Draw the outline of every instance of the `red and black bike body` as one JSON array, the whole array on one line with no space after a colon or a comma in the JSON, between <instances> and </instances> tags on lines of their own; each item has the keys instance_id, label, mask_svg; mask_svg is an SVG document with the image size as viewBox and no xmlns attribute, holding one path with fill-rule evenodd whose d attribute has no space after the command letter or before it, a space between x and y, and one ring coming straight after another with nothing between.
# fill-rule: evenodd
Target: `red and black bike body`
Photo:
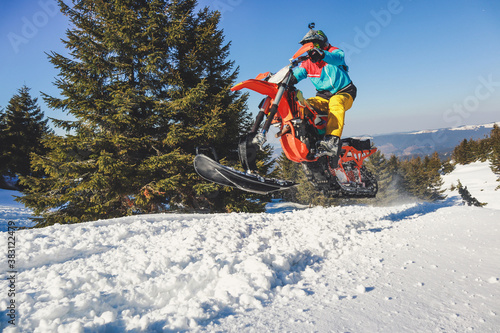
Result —
<instances>
[{"instance_id":1,"label":"red and black bike body","mask_svg":"<svg viewBox=\"0 0 500 333\"><path fill-rule=\"evenodd\" d=\"M240 159L245 170L255 170L255 160L256 152L259 147L253 142L263 120L267 118L261 130L266 136L271 124L276 125L279 129L277 134L286 157L293 162L301 163L308 178L318 189L329 196L366 197L375 197L378 188L376 180L366 169L363 165L363 160L378 150L372 147L369 139L364 140L352 138L342 139L342 149L338 163L332 162L328 156L316 157L319 155L315 144L324 137L328 115L322 111L314 109L303 97L301 92L291 84L293 75L292 70L309 57L300 56L315 46L311 43L301 47L290 61L290 65L273 75L269 73L260 74L257 78L244 81L234 86L232 90L248 89L266 96L260 104L260 110L251 132L241 139L239 147Z\"/></svg>"}]
</instances>

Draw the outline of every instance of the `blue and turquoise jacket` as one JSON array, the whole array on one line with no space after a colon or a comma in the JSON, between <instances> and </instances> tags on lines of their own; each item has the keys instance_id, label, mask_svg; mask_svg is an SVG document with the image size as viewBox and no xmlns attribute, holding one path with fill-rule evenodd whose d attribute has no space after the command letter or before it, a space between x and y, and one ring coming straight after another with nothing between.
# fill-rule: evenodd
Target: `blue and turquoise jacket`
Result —
<instances>
[{"instance_id":1,"label":"blue and turquoise jacket","mask_svg":"<svg viewBox=\"0 0 500 333\"><path fill-rule=\"evenodd\" d=\"M347 72L348 68L344 59L344 51L330 45L327 50L324 50L325 55L323 60L315 63L310 60L303 61L300 66L295 68L293 73L298 82L308 77L309 77L316 88L317 91L328 91L333 94L344 88L352 82Z\"/></svg>"}]
</instances>

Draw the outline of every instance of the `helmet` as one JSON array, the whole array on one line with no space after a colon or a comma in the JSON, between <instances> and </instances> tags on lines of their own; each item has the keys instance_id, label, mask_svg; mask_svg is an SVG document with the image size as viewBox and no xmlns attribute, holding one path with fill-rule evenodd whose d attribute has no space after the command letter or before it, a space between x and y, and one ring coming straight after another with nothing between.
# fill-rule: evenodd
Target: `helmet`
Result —
<instances>
[{"instance_id":1,"label":"helmet","mask_svg":"<svg viewBox=\"0 0 500 333\"><path fill-rule=\"evenodd\" d=\"M309 31L302 39L299 43L303 45L311 42L318 45L315 45L320 48L324 48L328 43L328 39L325 33L321 30L314 30L312 29L316 26L312 22L309 26L310 30Z\"/></svg>"}]
</instances>

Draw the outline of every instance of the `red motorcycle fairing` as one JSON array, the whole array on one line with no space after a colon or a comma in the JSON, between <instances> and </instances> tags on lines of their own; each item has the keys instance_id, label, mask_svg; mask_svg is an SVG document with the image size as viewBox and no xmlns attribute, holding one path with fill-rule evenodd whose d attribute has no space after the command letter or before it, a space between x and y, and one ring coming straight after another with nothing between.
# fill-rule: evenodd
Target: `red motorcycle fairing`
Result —
<instances>
[{"instance_id":1,"label":"red motorcycle fairing","mask_svg":"<svg viewBox=\"0 0 500 333\"><path fill-rule=\"evenodd\" d=\"M231 88L231 91L237 91L246 88L254 91L266 96L268 96L272 99L274 99L279 88L277 84L261 80L253 79L249 79L244 81L237 84ZM293 119L293 115L290 111L290 106L287 102L288 98L282 98L278 106L278 112L285 122L286 121ZM267 115L269 110L265 110L265 112Z\"/></svg>"},{"instance_id":2,"label":"red motorcycle fairing","mask_svg":"<svg viewBox=\"0 0 500 333\"><path fill-rule=\"evenodd\" d=\"M258 75L257 75L255 79L260 80L262 80L270 76L271 74L271 72L267 71L269 72L261 73Z\"/></svg>"},{"instance_id":3,"label":"red motorcycle fairing","mask_svg":"<svg viewBox=\"0 0 500 333\"><path fill-rule=\"evenodd\" d=\"M284 152L287 158L296 163L305 162L316 161L317 159L311 160L307 158L309 151L306 145L296 137L294 125L289 124L290 128L290 132L285 134L280 137L280 141Z\"/></svg>"},{"instance_id":4,"label":"red motorcycle fairing","mask_svg":"<svg viewBox=\"0 0 500 333\"><path fill-rule=\"evenodd\" d=\"M288 125L291 131L281 136L280 139L281 144L286 156L291 160L298 163L306 161L314 161L318 159L311 160L307 158L309 151L306 145L296 137L294 126L289 122L294 118L288 103L288 94L286 93L284 98L282 98L278 106L278 114L282 119L283 127ZM274 98L276 95L278 88L277 84L255 79L249 79L237 84L231 88L232 92L246 88L267 96ZM269 112L269 107L271 103L268 103L268 108L264 111L267 115Z\"/></svg>"},{"instance_id":5,"label":"red motorcycle fairing","mask_svg":"<svg viewBox=\"0 0 500 333\"><path fill-rule=\"evenodd\" d=\"M285 95L281 100L278 106L278 114L282 119L278 122L282 122L282 128L288 125L291 131L282 135L280 139L281 144L287 158L297 163L308 161L316 161L317 159L311 160L307 158L309 151L306 145L296 137L294 127L290 122L294 117L288 102L289 93L285 93ZM274 99L278 90L278 84L256 79L248 79L237 84L230 89L233 91L237 91L243 89L249 89ZM272 103L267 103L268 109L264 110L265 114L269 114L269 107ZM262 77L268 77L263 75L262 75Z\"/></svg>"},{"instance_id":6,"label":"red motorcycle fairing","mask_svg":"<svg viewBox=\"0 0 500 333\"><path fill-rule=\"evenodd\" d=\"M266 81L255 79L248 79L237 84L231 88L231 91L237 91L246 88L257 92L264 95L270 96L271 98L275 98L276 94L278 90L278 84L272 83Z\"/></svg>"},{"instance_id":7,"label":"red motorcycle fairing","mask_svg":"<svg viewBox=\"0 0 500 333\"><path fill-rule=\"evenodd\" d=\"M293 56L292 59L296 59L297 58L301 55L310 50L314 48L314 44L312 42L304 44Z\"/></svg>"}]
</instances>

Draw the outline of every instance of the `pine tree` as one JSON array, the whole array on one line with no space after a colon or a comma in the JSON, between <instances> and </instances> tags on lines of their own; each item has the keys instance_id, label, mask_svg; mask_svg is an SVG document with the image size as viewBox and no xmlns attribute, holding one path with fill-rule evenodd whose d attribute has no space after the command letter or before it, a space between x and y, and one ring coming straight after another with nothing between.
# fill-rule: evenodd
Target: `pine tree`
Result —
<instances>
[{"instance_id":1,"label":"pine tree","mask_svg":"<svg viewBox=\"0 0 500 333\"><path fill-rule=\"evenodd\" d=\"M442 163L442 173L444 174L448 174L452 172L455 168L455 166L452 162L451 159L448 159Z\"/></svg>"},{"instance_id":2,"label":"pine tree","mask_svg":"<svg viewBox=\"0 0 500 333\"><path fill-rule=\"evenodd\" d=\"M479 140L478 141L474 140L471 138L468 142L468 151L466 164L472 163L479 160L481 155Z\"/></svg>"},{"instance_id":3,"label":"pine tree","mask_svg":"<svg viewBox=\"0 0 500 333\"><path fill-rule=\"evenodd\" d=\"M371 199L366 202L384 204L394 201L401 198L401 189L399 185L400 175L398 165L399 164L397 158L392 154L390 160L387 160L382 152L379 149L366 160L365 165L372 174L376 177L378 185L378 192L375 200Z\"/></svg>"},{"instance_id":4,"label":"pine tree","mask_svg":"<svg viewBox=\"0 0 500 333\"><path fill-rule=\"evenodd\" d=\"M399 198L407 196L407 194L404 188L404 178L400 160L394 155L391 155L387 163L388 172L391 176L391 181L389 187L391 194L392 192L392 197Z\"/></svg>"},{"instance_id":5,"label":"pine tree","mask_svg":"<svg viewBox=\"0 0 500 333\"><path fill-rule=\"evenodd\" d=\"M477 143L477 153L476 160L483 162L487 161L488 157L491 152L491 138L487 137L486 138L478 140Z\"/></svg>"},{"instance_id":6,"label":"pine tree","mask_svg":"<svg viewBox=\"0 0 500 333\"><path fill-rule=\"evenodd\" d=\"M403 182L405 190L420 199L433 201L443 199L441 187L443 183L440 173L441 163L438 154L434 153L431 157L425 156L423 162L420 156L406 161L401 164L403 172Z\"/></svg>"},{"instance_id":7,"label":"pine tree","mask_svg":"<svg viewBox=\"0 0 500 333\"><path fill-rule=\"evenodd\" d=\"M491 151L489 156L489 160L491 164L491 168L494 173L498 175L499 175L498 181L500 181L500 128L499 126L495 124L491 132L490 133L490 147ZM500 185L496 188L500 190Z\"/></svg>"},{"instance_id":8,"label":"pine tree","mask_svg":"<svg viewBox=\"0 0 500 333\"><path fill-rule=\"evenodd\" d=\"M453 160L458 164L468 164L473 162L477 160L477 144L474 140L470 140L464 139L459 145L455 147L452 156Z\"/></svg>"},{"instance_id":9,"label":"pine tree","mask_svg":"<svg viewBox=\"0 0 500 333\"><path fill-rule=\"evenodd\" d=\"M288 201L306 205L321 206L330 206L338 203L339 199L327 197L318 190L308 179L301 164L290 161L283 152L276 162L276 177L279 178L293 181L299 184L299 185L282 193L283 198Z\"/></svg>"},{"instance_id":10,"label":"pine tree","mask_svg":"<svg viewBox=\"0 0 500 333\"><path fill-rule=\"evenodd\" d=\"M42 140L48 137L52 132L48 125L48 119L44 119L44 114L37 103L37 98L33 98L30 94L30 89L26 86L22 86L18 91L10 100L4 112L1 116L0 125L1 139L2 145L0 153L1 166L0 171L2 175L7 175L13 177L17 175L27 176L32 174L32 170L30 167L30 154L35 153L41 155L45 154L46 150L43 146Z\"/></svg>"},{"instance_id":11,"label":"pine tree","mask_svg":"<svg viewBox=\"0 0 500 333\"><path fill-rule=\"evenodd\" d=\"M441 172L443 165L441 161L437 152L434 152L432 156L425 156L423 165L426 176L427 184L427 192L426 194L430 200L441 200L445 198L443 195L444 189L441 189L444 183L441 176Z\"/></svg>"},{"instance_id":12,"label":"pine tree","mask_svg":"<svg viewBox=\"0 0 500 333\"><path fill-rule=\"evenodd\" d=\"M302 184L305 179L299 163L295 163L287 158L283 151L280 156L277 158L275 171L276 177L280 179L284 179L296 182ZM297 195L299 190L296 186L286 191L284 191L280 194L283 199L289 202L298 202Z\"/></svg>"},{"instance_id":13,"label":"pine tree","mask_svg":"<svg viewBox=\"0 0 500 333\"><path fill-rule=\"evenodd\" d=\"M5 182L4 176L8 170L4 155L7 151L6 147L3 143L5 142L6 138L6 132L5 115L4 111L1 107L0 110L0 144L0 158L0 189L5 189L9 188L6 181Z\"/></svg>"},{"instance_id":14,"label":"pine tree","mask_svg":"<svg viewBox=\"0 0 500 333\"><path fill-rule=\"evenodd\" d=\"M0 108L0 143L4 143L6 139L6 116L4 108ZM0 147L0 157L3 157L0 161L0 174L3 174L6 164L5 166L4 158L3 156L6 150L5 144L1 144Z\"/></svg>"},{"instance_id":15,"label":"pine tree","mask_svg":"<svg viewBox=\"0 0 500 333\"><path fill-rule=\"evenodd\" d=\"M467 188L467 186L463 187L460 181L461 180L458 180L457 189L462 198L464 204L466 204L469 206L483 207L484 206L488 204L479 202L476 198L471 195Z\"/></svg>"},{"instance_id":16,"label":"pine tree","mask_svg":"<svg viewBox=\"0 0 500 333\"><path fill-rule=\"evenodd\" d=\"M419 156L403 162L401 164L403 172L403 182L405 190L414 196L423 199L427 196L425 194L427 189L426 178L424 171L421 157Z\"/></svg>"},{"instance_id":17,"label":"pine tree","mask_svg":"<svg viewBox=\"0 0 500 333\"><path fill-rule=\"evenodd\" d=\"M69 132L65 137L54 137L46 143L51 150L47 157L35 156L34 166L48 174L45 178L27 177L22 181L30 190L19 200L44 218L42 225L57 223L71 223L141 213L157 212L178 207L196 209L208 205L213 211L246 210L262 209L262 204L246 200L241 192L203 182L195 172L192 164L196 146L213 146L224 162L235 164L238 138L249 125L249 116L245 109L246 97L229 91L237 75L233 62L227 60L230 44L224 42L222 31L217 28L221 14L204 9L195 14L196 0L169 1L165 0L100 1L82 0L69 7L59 0L61 11L68 16L73 26L67 33L67 38L64 42L72 58L53 52L48 57L60 72L55 84L61 91L62 99L45 95L45 101L53 108L66 111L77 120L71 121L58 120L55 124Z\"/></svg>"}]
</instances>

